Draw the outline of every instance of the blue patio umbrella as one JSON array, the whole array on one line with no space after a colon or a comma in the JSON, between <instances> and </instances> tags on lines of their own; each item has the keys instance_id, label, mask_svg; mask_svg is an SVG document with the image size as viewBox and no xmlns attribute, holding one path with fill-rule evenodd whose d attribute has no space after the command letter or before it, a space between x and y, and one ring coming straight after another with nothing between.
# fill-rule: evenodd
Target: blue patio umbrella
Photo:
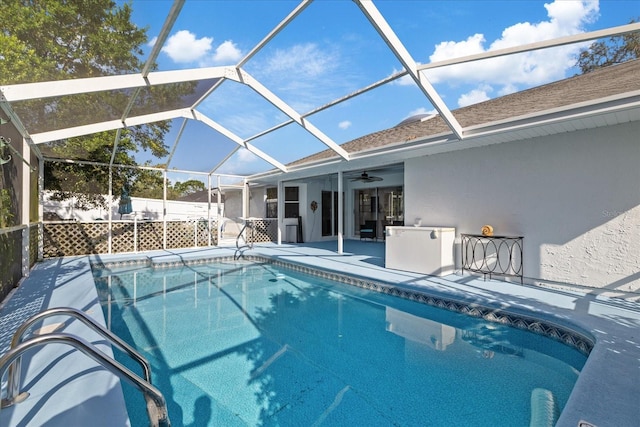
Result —
<instances>
[{"instance_id":1,"label":"blue patio umbrella","mask_svg":"<svg viewBox=\"0 0 640 427\"><path fill-rule=\"evenodd\" d=\"M119 203L118 212L120 214L120 218L121 220L123 214L128 214L132 212L132 206L131 199L128 192L126 188L123 188L121 194Z\"/></svg>"}]
</instances>

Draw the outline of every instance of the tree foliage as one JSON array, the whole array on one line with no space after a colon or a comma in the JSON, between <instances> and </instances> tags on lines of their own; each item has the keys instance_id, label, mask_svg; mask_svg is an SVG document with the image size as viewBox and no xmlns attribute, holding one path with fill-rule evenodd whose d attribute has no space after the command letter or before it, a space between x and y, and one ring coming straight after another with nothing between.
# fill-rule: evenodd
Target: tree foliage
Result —
<instances>
[{"instance_id":1,"label":"tree foliage","mask_svg":"<svg viewBox=\"0 0 640 427\"><path fill-rule=\"evenodd\" d=\"M0 9L0 85L92 77L138 72L144 65L142 48L147 41L146 29L139 28L131 21L132 7L127 3L116 4L113 0L3 0ZM31 134L67 127L120 119L132 98L130 90L98 92L20 102L14 108ZM89 208L106 203L100 195L108 185L108 168L60 162L46 162L45 167L45 188L53 190L57 199L78 198L78 208ZM144 150L159 158L168 155L168 148L164 142L164 137L170 129L170 122L163 121L124 129L115 152L114 164L136 165L133 153ZM60 141L41 147L45 156L110 164L116 138L114 130ZM174 107L184 97L192 93L195 86L192 82L143 89L139 93L131 109L132 114L144 114ZM148 181L148 172L134 169L113 168L113 191L138 179L147 180L147 185L158 183ZM150 187L132 185L134 196L136 187L148 193ZM160 179L160 198L162 195L162 179Z\"/></svg>"},{"instance_id":2,"label":"tree foliage","mask_svg":"<svg viewBox=\"0 0 640 427\"><path fill-rule=\"evenodd\" d=\"M174 190L181 196L195 193L199 191L205 191L205 186L203 182L198 180L191 179L184 182L177 181L173 186Z\"/></svg>"},{"instance_id":3,"label":"tree foliage","mask_svg":"<svg viewBox=\"0 0 640 427\"><path fill-rule=\"evenodd\" d=\"M2 38L11 40L18 45L23 56L16 56L16 52L6 51L15 60L4 65L9 70L1 70L11 83L86 77L93 77L140 69L141 65L142 46L147 40L146 32L131 22L132 9L128 3L117 6L112 0L72 1L48 0L3 0L0 10L0 18L3 27ZM15 71L20 68L26 69L27 74L11 72L5 75L5 71Z\"/></svg>"},{"instance_id":4,"label":"tree foliage","mask_svg":"<svg viewBox=\"0 0 640 427\"><path fill-rule=\"evenodd\" d=\"M625 62L631 60L640 58L640 32L637 31L619 36L610 37L610 38L592 43L588 48L581 51L578 57L577 64L583 74L590 72L596 69ZM630 23L639 22L640 18L631 19Z\"/></svg>"}]
</instances>

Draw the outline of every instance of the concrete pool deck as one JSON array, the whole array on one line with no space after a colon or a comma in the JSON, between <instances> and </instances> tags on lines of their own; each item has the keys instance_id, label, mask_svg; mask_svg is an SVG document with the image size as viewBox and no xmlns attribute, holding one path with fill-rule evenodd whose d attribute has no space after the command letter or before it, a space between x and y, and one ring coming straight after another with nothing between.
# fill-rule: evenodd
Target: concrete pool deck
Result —
<instances>
[{"instance_id":1,"label":"concrete pool deck","mask_svg":"<svg viewBox=\"0 0 640 427\"><path fill-rule=\"evenodd\" d=\"M577 426L583 421L595 426L634 427L640 418L640 336L640 304L632 302L566 290L555 290L466 275L435 277L384 268L384 243L347 240L342 255L337 254L335 242L304 244L262 244L244 251L245 255L265 256L286 262L355 276L377 282L388 282L398 288L422 292L450 300L492 308L508 313L536 318L574 330L595 340L595 345L579 377L571 396L558 421L557 426ZM86 357L58 344L44 347L32 356L25 357L22 386L32 394L24 403L0 410L0 426L42 425L53 426L86 425L99 426L128 425L119 380ZM100 322L104 322L91 271L91 262L115 262L147 259L151 264L205 258L234 256L235 247L219 247L161 251L132 254L102 255L47 260L36 265L30 274L0 308L0 354L5 353L14 330L30 316L51 307L70 306L83 310ZM82 336L109 354L111 350L104 340L74 320L66 325L65 331ZM52 318L51 322L60 322L68 319Z\"/></svg>"}]
</instances>

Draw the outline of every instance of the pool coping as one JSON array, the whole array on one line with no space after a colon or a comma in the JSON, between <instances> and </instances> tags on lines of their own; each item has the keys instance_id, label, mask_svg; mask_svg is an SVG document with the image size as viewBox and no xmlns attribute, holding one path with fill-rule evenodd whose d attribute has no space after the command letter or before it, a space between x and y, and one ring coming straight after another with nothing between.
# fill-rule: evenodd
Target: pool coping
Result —
<instances>
[{"instance_id":1,"label":"pool coping","mask_svg":"<svg viewBox=\"0 0 640 427\"><path fill-rule=\"evenodd\" d=\"M437 277L387 269L369 264L366 259L348 254L338 255L332 251L283 245L263 245L244 252L245 258L265 259L307 272L317 269L328 277L373 290L380 291L461 312L518 327L540 333L549 325L557 328L556 339L565 340L566 332L570 332L569 344L582 349L592 344L591 352L556 426L578 426L582 421L584 426L632 426L640 417L640 407L631 396L640 396L640 382L637 375L640 368L640 345L637 333L640 322L640 305L568 291L559 291L496 280L484 280L477 277L456 275ZM119 255L96 255L75 258L72 262L83 264L81 269L89 269L90 263L124 266L143 262L158 268L173 265L207 262L198 259L232 259L238 253L232 248L193 248L180 251L164 251ZM531 322L517 323L530 318ZM6 307L0 307L1 315Z\"/></svg>"},{"instance_id":2,"label":"pool coping","mask_svg":"<svg viewBox=\"0 0 640 427\"><path fill-rule=\"evenodd\" d=\"M241 258L246 261L268 263L280 267L376 292L410 300L493 322L543 335L575 348L583 354L587 355L592 351L595 340L589 333L575 326L568 327L548 319L540 319L525 313L512 311L507 308L491 307L488 303L484 305L476 300L471 301L444 295L437 296L429 293L425 290L405 288L393 283L374 280L370 278L337 272L316 267L311 268L303 264L290 261L277 260L265 255L248 255ZM119 268L131 266L142 266L157 269L172 268L184 266L194 266L217 262L236 262L234 256L217 256L188 260L172 261L168 260L159 262L146 258L135 260L129 259L125 261L93 261L91 265L100 268Z\"/></svg>"}]
</instances>

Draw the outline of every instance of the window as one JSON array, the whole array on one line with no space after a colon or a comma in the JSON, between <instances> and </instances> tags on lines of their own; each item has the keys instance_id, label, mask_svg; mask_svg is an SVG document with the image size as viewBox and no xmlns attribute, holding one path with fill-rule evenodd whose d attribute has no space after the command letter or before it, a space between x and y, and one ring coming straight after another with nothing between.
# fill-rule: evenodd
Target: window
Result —
<instances>
[{"instance_id":1,"label":"window","mask_svg":"<svg viewBox=\"0 0 640 427\"><path fill-rule=\"evenodd\" d=\"M277 187L266 188L266 218L277 218L278 212Z\"/></svg>"},{"instance_id":2,"label":"window","mask_svg":"<svg viewBox=\"0 0 640 427\"><path fill-rule=\"evenodd\" d=\"M284 218L297 218L299 215L299 187L285 187L284 192ZM278 208L277 187L271 187L266 189L266 218L277 218L278 214Z\"/></svg>"},{"instance_id":3,"label":"window","mask_svg":"<svg viewBox=\"0 0 640 427\"><path fill-rule=\"evenodd\" d=\"M285 187L285 214L285 218L297 218L299 215L299 187Z\"/></svg>"}]
</instances>

